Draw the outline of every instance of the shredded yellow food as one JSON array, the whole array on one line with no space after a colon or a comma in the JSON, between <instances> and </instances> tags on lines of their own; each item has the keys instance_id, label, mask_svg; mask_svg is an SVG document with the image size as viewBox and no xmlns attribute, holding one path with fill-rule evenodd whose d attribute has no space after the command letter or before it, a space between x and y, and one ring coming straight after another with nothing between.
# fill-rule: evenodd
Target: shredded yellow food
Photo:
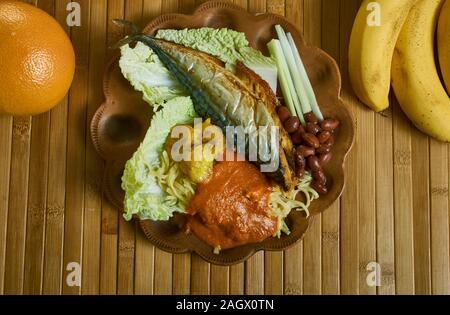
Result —
<instances>
[{"instance_id":1,"label":"shredded yellow food","mask_svg":"<svg viewBox=\"0 0 450 315\"><path fill-rule=\"evenodd\" d=\"M169 157L167 151L164 151L161 158L161 165L158 169L154 170L152 175L154 176L159 186L167 195L165 199L167 204L171 204L173 205L185 210L189 202L195 194L196 186L188 177L181 172L179 163L172 161Z\"/></svg>"},{"instance_id":2,"label":"shredded yellow food","mask_svg":"<svg viewBox=\"0 0 450 315\"><path fill-rule=\"evenodd\" d=\"M285 221L292 210L302 211L306 212L307 218L309 215L309 208L312 201L319 198L319 194L311 187L312 177L308 172L292 192L288 193L284 192L279 186L274 186L273 191L270 197L270 205L273 216L277 217L278 221L278 229L274 236L279 238L284 233L289 235L290 231ZM305 196L306 200L304 203L295 199L300 192Z\"/></svg>"}]
</instances>

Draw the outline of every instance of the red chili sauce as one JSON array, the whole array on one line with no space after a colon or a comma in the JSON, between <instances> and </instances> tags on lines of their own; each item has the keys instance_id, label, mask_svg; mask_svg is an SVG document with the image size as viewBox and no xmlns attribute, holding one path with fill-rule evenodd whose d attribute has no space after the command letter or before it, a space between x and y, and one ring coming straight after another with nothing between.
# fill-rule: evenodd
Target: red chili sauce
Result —
<instances>
[{"instance_id":1,"label":"red chili sauce","mask_svg":"<svg viewBox=\"0 0 450 315\"><path fill-rule=\"evenodd\" d=\"M277 219L270 215L269 200L271 192L271 187L269 182L256 166L248 162L226 161L215 165L211 176L203 183L198 186L197 191L187 208L188 218L188 230L192 231L201 239L213 247L219 247L223 250L246 244L260 242L274 235L277 229Z\"/></svg>"}]
</instances>

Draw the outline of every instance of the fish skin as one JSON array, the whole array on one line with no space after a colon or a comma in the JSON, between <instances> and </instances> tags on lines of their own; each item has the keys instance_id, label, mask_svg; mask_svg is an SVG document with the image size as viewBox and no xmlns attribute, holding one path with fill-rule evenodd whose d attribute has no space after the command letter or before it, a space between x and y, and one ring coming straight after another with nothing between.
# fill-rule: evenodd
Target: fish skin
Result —
<instances>
[{"instance_id":1,"label":"fish skin","mask_svg":"<svg viewBox=\"0 0 450 315\"><path fill-rule=\"evenodd\" d=\"M290 136L284 128L277 113L277 107L281 105L276 95L273 91L269 84L256 73L245 65L245 64L239 61L236 66L235 74L247 87L250 90L261 100L265 103L268 110L271 114L277 126L279 126L280 133L281 147L285 153L280 156L280 167L283 171L285 179L284 180L288 182L288 187L293 187L298 180L292 171L295 167L294 154L295 149Z\"/></svg>"},{"instance_id":2,"label":"fish skin","mask_svg":"<svg viewBox=\"0 0 450 315\"><path fill-rule=\"evenodd\" d=\"M291 191L295 185L295 180L289 160L293 161L293 145L289 138L282 134L284 130L275 110L276 105L268 94L261 99L241 80L231 72L223 67L217 59L205 53L170 42L151 38L144 38L144 43L157 46L155 52L158 56L159 50L171 57L171 62L175 63L178 68L188 74L190 78L205 94L214 111L227 120L234 126L243 126L249 130L257 130L258 126L278 127L281 132L280 145L284 150L279 150L280 168L271 177L279 183L287 191ZM256 142L256 140L250 137L250 141Z\"/></svg>"}]
</instances>

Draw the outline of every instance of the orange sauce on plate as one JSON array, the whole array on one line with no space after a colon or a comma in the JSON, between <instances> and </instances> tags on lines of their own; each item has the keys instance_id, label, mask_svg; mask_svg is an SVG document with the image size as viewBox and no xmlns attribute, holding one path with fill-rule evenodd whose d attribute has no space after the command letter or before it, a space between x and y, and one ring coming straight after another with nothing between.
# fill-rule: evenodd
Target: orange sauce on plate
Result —
<instances>
[{"instance_id":1,"label":"orange sauce on plate","mask_svg":"<svg viewBox=\"0 0 450 315\"><path fill-rule=\"evenodd\" d=\"M271 192L271 186L269 182L256 166L248 162L232 161L225 161L215 165L211 176L203 183L198 186L197 191L187 208L188 218L188 230L192 231L201 239L213 247L219 247L224 250L246 244L260 242L274 235L277 229L277 219L270 215L269 200Z\"/></svg>"}]
</instances>

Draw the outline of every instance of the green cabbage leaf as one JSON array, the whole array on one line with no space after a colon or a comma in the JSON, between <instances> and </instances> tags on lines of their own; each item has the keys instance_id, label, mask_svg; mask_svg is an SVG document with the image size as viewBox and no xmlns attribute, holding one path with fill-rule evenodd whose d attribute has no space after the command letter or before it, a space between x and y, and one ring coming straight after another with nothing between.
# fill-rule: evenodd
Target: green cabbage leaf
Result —
<instances>
[{"instance_id":1,"label":"green cabbage leaf","mask_svg":"<svg viewBox=\"0 0 450 315\"><path fill-rule=\"evenodd\" d=\"M177 97L167 102L162 109L156 112L152 118L151 125L142 143L131 159L126 164L122 180L122 188L125 192L124 211L124 219L131 220L135 214L142 220L165 221L170 219L175 212L184 212L186 207L184 198L179 198L180 192L174 191L167 186L164 180L169 174L174 181L181 181L182 185L174 186L182 190L184 186L187 191L181 193L187 196L193 189L189 182L183 177L178 175L176 165L170 165L168 158L163 156L164 146L172 128L177 125L192 124L197 116L190 97Z\"/></svg>"},{"instance_id":2,"label":"green cabbage leaf","mask_svg":"<svg viewBox=\"0 0 450 315\"><path fill-rule=\"evenodd\" d=\"M175 78L164 66L157 56L149 47L139 41L133 49L128 45L121 46L121 57L119 61L119 65L123 75L131 84L135 90L142 92L144 101L153 106L158 106L163 104L167 101L180 96L187 96L187 94Z\"/></svg>"}]
</instances>

